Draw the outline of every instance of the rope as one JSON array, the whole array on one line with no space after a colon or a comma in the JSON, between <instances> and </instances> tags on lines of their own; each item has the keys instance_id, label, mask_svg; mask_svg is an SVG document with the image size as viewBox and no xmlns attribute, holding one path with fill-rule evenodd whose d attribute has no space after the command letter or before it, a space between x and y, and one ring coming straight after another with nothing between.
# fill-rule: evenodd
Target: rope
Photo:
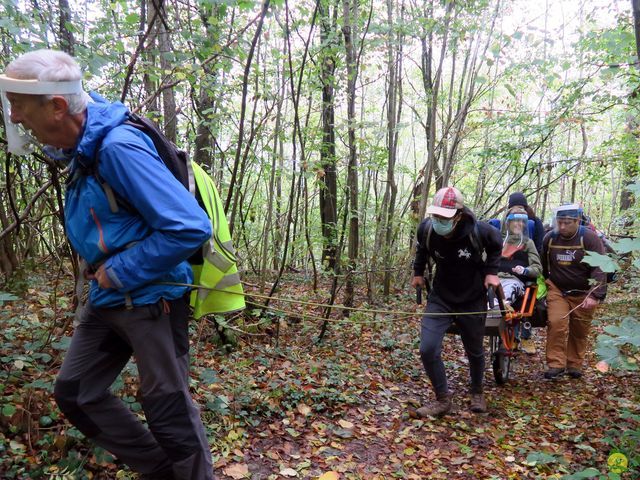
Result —
<instances>
[{"instance_id":1,"label":"rope","mask_svg":"<svg viewBox=\"0 0 640 480\"><path fill-rule=\"evenodd\" d=\"M349 307L337 304L332 305L281 297L273 297L252 293L248 294L223 290L196 284L173 282L157 282L157 284L179 286L190 287L194 289L203 289L231 294L284 302L310 306L321 308L332 308L357 312L377 314L402 316L423 316L425 312L412 312L393 310L388 310L370 309L354 307ZM486 314L488 310L483 311L461 312L430 312L428 316L457 316ZM506 310L490 310L493 312L506 313ZM264 305L257 305L266 308L272 309L274 308Z\"/></svg>"},{"instance_id":2,"label":"rope","mask_svg":"<svg viewBox=\"0 0 640 480\"><path fill-rule=\"evenodd\" d=\"M388 321L387 319L354 321L353 319L335 319L320 317L303 313L290 311L270 306L259 304L254 304L258 307L263 307L263 308L286 314L292 317L302 317L303 319L307 319L321 321L328 321L335 324L363 325L381 323ZM406 319L409 315L401 317ZM415 316L414 312L409 316Z\"/></svg>"}]
</instances>

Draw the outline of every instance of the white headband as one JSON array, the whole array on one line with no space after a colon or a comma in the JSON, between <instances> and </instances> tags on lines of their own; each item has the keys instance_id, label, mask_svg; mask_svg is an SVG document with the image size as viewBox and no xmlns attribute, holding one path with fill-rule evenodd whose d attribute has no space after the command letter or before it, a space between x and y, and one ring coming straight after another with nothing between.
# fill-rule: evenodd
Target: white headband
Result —
<instances>
[{"instance_id":1,"label":"white headband","mask_svg":"<svg viewBox=\"0 0 640 480\"><path fill-rule=\"evenodd\" d=\"M60 81L40 81L36 79L17 79L8 77L4 74L0 74L0 91L22 94L39 95L52 95L79 94L83 93L82 84L82 80Z\"/></svg>"}]
</instances>

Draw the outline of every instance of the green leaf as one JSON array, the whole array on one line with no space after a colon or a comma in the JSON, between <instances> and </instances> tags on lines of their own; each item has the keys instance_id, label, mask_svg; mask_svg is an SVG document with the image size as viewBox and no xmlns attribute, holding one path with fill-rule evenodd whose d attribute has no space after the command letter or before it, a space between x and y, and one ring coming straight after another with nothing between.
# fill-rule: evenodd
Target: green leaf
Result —
<instances>
[{"instance_id":1,"label":"green leaf","mask_svg":"<svg viewBox=\"0 0 640 480\"><path fill-rule=\"evenodd\" d=\"M598 342L596 348L596 352L597 356L611 365L618 363L618 361L620 354L618 347L606 340L605 338L611 339L611 337L604 335L600 335L598 338Z\"/></svg>"},{"instance_id":2,"label":"green leaf","mask_svg":"<svg viewBox=\"0 0 640 480\"><path fill-rule=\"evenodd\" d=\"M238 7L242 10L248 10L253 8L255 4L256 3L252 0L238 0L237 3Z\"/></svg>"},{"instance_id":3,"label":"green leaf","mask_svg":"<svg viewBox=\"0 0 640 480\"><path fill-rule=\"evenodd\" d=\"M640 238L624 238L620 240L611 243L612 248L619 254L623 254L638 250L640 250Z\"/></svg>"},{"instance_id":4,"label":"green leaf","mask_svg":"<svg viewBox=\"0 0 640 480\"><path fill-rule=\"evenodd\" d=\"M607 325L604 329L607 333L611 335L618 345L625 344L630 344L637 348L640 348L640 321L632 318L626 318L618 325Z\"/></svg>"},{"instance_id":5,"label":"green leaf","mask_svg":"<svg viewBox=\"0 0 640 480\"><path fill-rule=\"evenodd\" d=\"M138 14L136 13L129 13L125 18L125 22L130 25L135 25L139 23L140 22L140 18Z\"/></svg>"},{"instance_id":6,"label":"green leaf","mask_svg":"<svg viewBox=\"0 0 640 480\"><path fill-rule=\"evenodd\" d=\"M584 257L583 262L593 267L599 267L603 272L608 273L615 272L619 270L619 266L611 257L594 252L588 251Z\"/></svg>"},{"instance_id":7,"label":"green leaf","mask_svg":"<svg viewBox=\"0 0 640 480\"><path fill-rule=\"evenodd\" d=\"M11 417L16 411L16 407L11 404L7 404L2 407L2 415L7 417Z\"/></svg>"},{"instance_id":8,"label":"green leaf","mask_svg":"<svg viewBox=\"0 0 640 480\"><path fill-rule=\"evenodd\" d=\"M39 422L41 426L46 427L52 424L53 422L53 421L50 416L45 415L40 417Z\"/></svg>"},{"instance_id":9,"label":"green leaf","mask_svg":"<svg viewBox=\"0 0 640 480\"><path fill-rule=\"evenodd\" d=\"M556 463L565 463L565 460L561 457L557 457L551 454L543 452L531 452L527 457L525 463L530 466L543 465L551 464Z\"/></svg>"},{"instance_id":10,"label":"green leaf","mask_svg":"<svg viewBox=\"0 0 640 480\"><path fill-rule=\"evenodd\" d=\"M71 337L66 336L61 338L60 339L60 340L51 344L52 347L58 350L66 350L68 349L71 342Z\"/></svg>"},{"instance_id":11,"label":"green leaf","mask_svg":"<svg viewBox=\"0 0 640 480\"><path fill-rule=\"evenodd\" d=\"M636 182L632 184L626 186L626 190L627 190L635 195L640 195L640 182Z\"/></svg>"},{"instance_id":12,"label":"green leaf","mask_svg":"<svg viewBox=\"0 0 640 480\"><path fill-rule=\"evenodd\" d=\"M598 477L601 473L596 469L591 467L576 473L569 475L562 476L562 480L575 480Z\"/></svg>"},{"instance_id":13,"label":"green leaf","mask_svg":"<svg viewBox=\"0 0 640 480\"><path fill-rule=\"evenodd\" d=\"M1 291L0 292L0 306L4 305L4 302L17 300L20 298L7 292Z\"/></svg>"},{"instance_id":14,"label":"green leaf","mask_svg":"<svg viewBox=\"0 0 640 480\"><path fill-rule=\"evenodd\" d=\"M208 369L203 369L200 373L200 378L201 382L206 384L208 385L220 382L216 371L212 369Z\"/></svg>"}]
</instances>

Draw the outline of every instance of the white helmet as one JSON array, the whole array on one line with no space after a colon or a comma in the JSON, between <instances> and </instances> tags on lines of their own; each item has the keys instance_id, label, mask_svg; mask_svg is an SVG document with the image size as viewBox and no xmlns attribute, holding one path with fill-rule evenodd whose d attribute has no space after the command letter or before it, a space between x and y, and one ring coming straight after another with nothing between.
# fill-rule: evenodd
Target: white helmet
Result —
<instances>
[{"instance_id":1,"label":"white helmet","mask_svg":"<svg viewBox=\"0 0 640 480\"><path fill-rule=\"evenodd\" d=\"M32 151L34 139L27 131L18 124L12 123L10 119L11 111L11 107L6 95L7 92L32 95L53 95L82 94L83 92L81 80L61 81L40 81L36 79L18 79L9 77L0 73L0 95L4 116L5 129L8 145L8 151L13 154L18 155L26 155Z\"/></svg>"}]
</instances>

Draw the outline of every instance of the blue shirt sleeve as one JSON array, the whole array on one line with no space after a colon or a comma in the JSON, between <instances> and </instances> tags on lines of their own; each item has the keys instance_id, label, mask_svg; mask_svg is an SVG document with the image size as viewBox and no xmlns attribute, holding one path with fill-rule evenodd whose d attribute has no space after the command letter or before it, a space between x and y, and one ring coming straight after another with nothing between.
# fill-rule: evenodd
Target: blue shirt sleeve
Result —
<instances>
[{"instance_id":1,"label":"blue shirt sleeve","mask_svg":"<svg viewBox=\"0 0 640 480\"><path fill-rule=\"evenodd\" d=\"M152 231L150 235L133 246L109 258L105 264L106 272L118 290L127 292L158 279L187 259L211 236L211 223L205 212L201 209L196 200L171 173L159 157L152 142L144 133L127 126L114 128L105 138L100 149L100 174L116 193L121 196L136 210Z\"/></svg>"}]
</instances>

